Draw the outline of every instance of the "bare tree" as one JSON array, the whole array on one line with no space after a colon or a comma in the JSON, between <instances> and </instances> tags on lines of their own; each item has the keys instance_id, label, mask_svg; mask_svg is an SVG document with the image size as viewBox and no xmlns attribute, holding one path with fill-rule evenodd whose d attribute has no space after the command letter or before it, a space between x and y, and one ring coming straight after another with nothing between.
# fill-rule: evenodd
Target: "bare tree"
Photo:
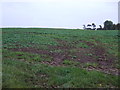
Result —
<instances>
[{"instance_id":1,"label":"bare tree","mask_svg":"<svg viewBox=\"0 0 120 90\"><path fill-rule=\"evenodd\" d=\"M83 27L84 31L86 28L86 26L84 24Z\"/></svg>"},{"instance_id":2,"label":"bare tree","mask_svg":"<svg viewBox=\"0 0 120 90\"><path fill-rule=\"evenodd\" d=\"M93 23L92 22L93 30L97 29L96 28L96 25Z\"/></svg>"}]
</instances>

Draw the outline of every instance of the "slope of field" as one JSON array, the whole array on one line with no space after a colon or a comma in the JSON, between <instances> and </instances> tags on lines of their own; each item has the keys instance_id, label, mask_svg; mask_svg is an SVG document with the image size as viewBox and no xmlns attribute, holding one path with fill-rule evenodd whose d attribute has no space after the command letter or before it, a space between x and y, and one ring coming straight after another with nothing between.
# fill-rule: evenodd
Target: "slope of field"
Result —
<instances>
[{"instance_id":1,"label":"slope of field","mask_svg":"<svg viewBox=\"0 0 120 90\"><path fill-rule=\"evenodd\" d=\"M99 87L118 87L118 71L120 67L118 59L118 32L117 30L109 31L111 30L91 31L87 30L71 29L63 29L35 28L4 28L3 30L2 28L3 52L2 50L3 56L3 88L29 88L33 87L33 88L37 87L38 88L42 87L47 88L57 88L61 87L66 88L73 88L80 87L78 88L90 87L94 88Z\"/></svg>"}]
</instances>

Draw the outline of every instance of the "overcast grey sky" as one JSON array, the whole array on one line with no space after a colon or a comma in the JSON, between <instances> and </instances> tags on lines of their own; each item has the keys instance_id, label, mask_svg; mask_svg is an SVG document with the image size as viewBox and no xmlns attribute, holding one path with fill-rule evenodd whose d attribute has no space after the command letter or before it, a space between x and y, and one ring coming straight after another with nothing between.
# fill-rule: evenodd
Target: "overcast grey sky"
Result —
<instances>
[{"instance_id":1,"label":"overcast grey sky","mask_svg":"<svg viewBox=\"0 0 120 90\"><path fill-rule=\"evenodd\" d=\"M16 0L5 0L1 2L1 7L2 9L0 17L1 17L0 19L2 19L2 23L0 26L19 26L26 27L30 26L35 27L47 27L54 28L52 27L59 28L57 27L64 28L80 28L84 27L81 25L85 24L86 25L93 22L97 25L104 24L102 23L106 20L111 20L115 23L118 23L118 1L120 0L28 0Z\"/></svg>"}]
</instances>

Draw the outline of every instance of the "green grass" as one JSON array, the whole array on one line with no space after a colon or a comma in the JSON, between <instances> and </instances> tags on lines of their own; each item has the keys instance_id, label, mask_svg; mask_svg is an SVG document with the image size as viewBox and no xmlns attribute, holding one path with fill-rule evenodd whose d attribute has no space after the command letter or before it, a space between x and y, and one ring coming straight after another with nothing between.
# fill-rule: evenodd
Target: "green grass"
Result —
<instances>
[{"instance_id":1,"label":"green grass","mask_svg":"<svg viewBox=\"0 0 120 90\"><path fill-rule=\"evenodd\" d=\"M64 60L63 63L65 65L77 66L81 65L79 64L81 63L70 60Z\"/></svg>"},{"instance_id":2,"label":"green grass","mask_svg":"<svg viewBox=\"0 0 120 90\"><path fill-rule=\"evenodd\" d=\"M77 43L77 47L86 48L90 47L86 44L84 43L79 43L78 45Z\"/></svg>"},{"instance_id":3,"label":"green grass","mask_svg":"<svg viewBox=\"0 0 120 90\"><path fill-rule=\"evenodd\" d=\"M94 67L98 66L98 64L93 62L92 63L90 62L87 63L86 64L85 62L84 67L89 67L90 66Z\"/></svg>"},{"instance_id":4,"label":"green grass","mask_svg":"<svg viewBox=\"0 0 120 90\"><path fill-rule=\"evenodd\" d=\"M77 48L87 48L85 49L92 47L83 42L81 43L78 41L85 41L90 42L95 44L93 45L98 45L104 47L107 51L109 53L116 57L117 57L118 53L118 38L116 37L118 34L118 30L110 31L111 30L102 31L104 30L98 31L83 30L71 29L64 29L34 28L6 28L2 29L2 31L3 37L2 35L3 44L3 52L2 50L3 56L2 64L3 72L3 88L33 88L38 87L36 88L45 87L76 88L85 88L89 87L93 88L104 87L118 87L118 76L113 75L109 75L101 72L95 71L87 71L77 66L81 65L81 63L74 61L66 59L62 62L63 66L52 66L47 64L43 64L40 62L44 61L51 62L53 58L50 55L46 54L32 53L28 52L16 51L10 50L14 48L19 49L30 48L34 48L42 50L45 50L51 53L58 53L56 54L68 52L72 55L72 59L76 59L78 57L77 56L73 54L77 52L75 48L65 49L50 48L49 46L65 46L64 44L60 44L57 40L67 41L67 47L72 46L76 47ZM84 64L85 67L92 66L96 67L98 63L88 63ZM94 54L90 53L89 52L88 56L92 56ZM119 66L117 63L116 67L119 68Z\"/></svg>"},{"instance_id":5,"label":"green grass","mask_svg":"<svg viewBox=\"0 0 120 90\"><path fill-rule=\"evenodd\" d=\"M36 87L38 88L43 87L62 87L67 88L67 87L71 88L82 87L80 88L89 87L94 87L92 88L100 87L107 87L116 86L118 85L117 80L118 79L117 76L108 75L95 71L89 71L83 70L79 68L73 67L65 67L57 66L59 67L54 66L50 66L42 64L32 64L25 62L19 61L17 60L7 59L3 61L3 87L16 88L20 88L24 87L25 88L30 87L28 88ZM42 78L43 77L45 78ZM44 85L45 83L45 86ZM101 83L101 86L100 85Z\"/></svg>"},{"instance_id":6,"label":"green grass","mask_svg":"<svg viewBox=\"0 0 120 90\"><path fill-rule=\"evenodd\" d=\"M27 61L32 63L37 62L37 63L43 61L51 61L52 59L52 57L42 54L44 55L41 54L39 55L40 54L35 54L24 52L20 52L16 51L18 52L13 51L3 50L3 57L6 58L13 59L13 58L18 60Z\"/></svg>"}]
</instances>

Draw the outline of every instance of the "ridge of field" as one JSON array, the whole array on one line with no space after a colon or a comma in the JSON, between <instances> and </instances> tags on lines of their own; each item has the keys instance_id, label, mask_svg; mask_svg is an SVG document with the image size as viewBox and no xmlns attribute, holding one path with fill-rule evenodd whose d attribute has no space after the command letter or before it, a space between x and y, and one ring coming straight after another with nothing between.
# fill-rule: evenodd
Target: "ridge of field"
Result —
<instances>
[{"instance_id":1,"label":"ridge of field","mask_svg":"<svg viewBox=\"0 0 120 90\"><path fill-rule=\"evenodd\" d=\"M118 57L118 45L119 39L118 30L99 30L95 31L91 30L69 29L62 29L42 28L3 28L2 30L3 52L2 50L3 56L3 88L27 88L35 87L39 88L43 87L43 88L47 87L48 88L57 88L61 87L66 88L73 88L80 87L78 88L89 87L95 88L100 87L118 87L118 71L120 68Z\"/></svg>"}]
</instances>

